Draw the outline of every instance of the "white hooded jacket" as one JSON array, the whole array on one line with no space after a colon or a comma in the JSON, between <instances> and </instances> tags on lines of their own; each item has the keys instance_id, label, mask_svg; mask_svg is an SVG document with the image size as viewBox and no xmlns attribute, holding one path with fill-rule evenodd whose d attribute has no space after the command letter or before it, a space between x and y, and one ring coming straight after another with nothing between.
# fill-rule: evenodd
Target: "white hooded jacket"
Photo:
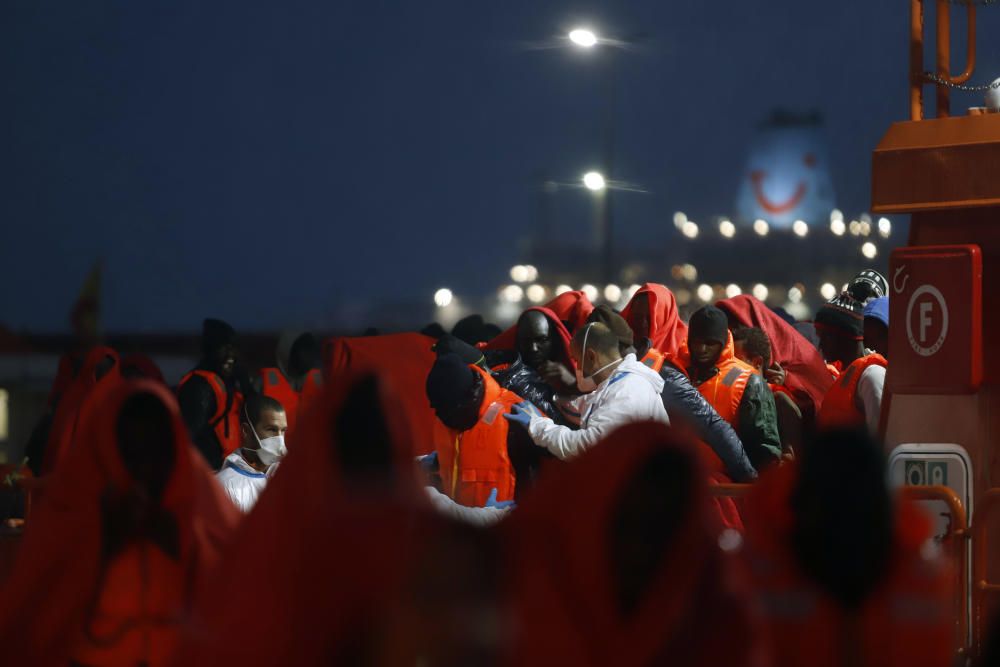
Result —
<instances>
[{"instance_id":1,"label":"white hooded jacket","mask_svg":"<svg viewBox=\"0 0 1000 667\"><path fill-rule=\"evenodd\" d=\"M655 421L669 424L669 419L663 405L661 394L665 383L659 374L636 360L634 353L625 357L612 374L592 392L560 403L565 414L573 421L579 420L579 431L556 424L548 417L532 416L528 430L534 443L549 450L557 458L567 460L575 457L601 440L618 427L627 423L642 421Z\"/></svg>"},{"instance_id":2,"label":"white hooded jacket","mask_svg":"<svg viewBox=\"0 0 1000 667\"><path fill-rule=\"evenodd\" d=\"M239 449L229 455L225 460L223 467L215 476L235 505L244 513L250 512L267 483L272 470L276 468L278 463L273 464L266 473L262 473L253 468L243 457Z\"/></svg>"}]
</instances>

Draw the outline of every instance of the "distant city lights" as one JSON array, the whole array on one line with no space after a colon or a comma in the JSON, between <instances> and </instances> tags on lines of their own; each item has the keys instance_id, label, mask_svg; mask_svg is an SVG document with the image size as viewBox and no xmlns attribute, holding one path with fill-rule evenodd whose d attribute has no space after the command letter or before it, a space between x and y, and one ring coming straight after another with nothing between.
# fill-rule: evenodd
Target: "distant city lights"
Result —
<instances>
[{"instance_id":1,"label":"distant city lights","mask_svg":"<svg viewBox=\"0 0 1000 667\"><path fill-rule=\"evenodd\" d=\"M604 290L604 297L607 302L618 302L622 296L622 290L618 285L612 284L608 284Z\"/></svg>"},{"instance_id":2,"label":"distant city lights","mask_svg":"<svg viewBox=\"0 0 1000 667\"><path fill-rule=\"evenodd\" d=\"M541 285L533 284L526 289L525 293L529 301L536 304L541 303L545 300L546 294L546 289Z\"/></svg>"},{"instance_id":3,"label":"distant city lights","mask_svg":"<svg viewBox=\"0 0 1000 667\"><path fill-rule=\"evenodd\" d=\"M451 290L447 288L439 288L434 295L434 301L437 306L443 308L449 306L453 300L453 294Z\"/></svg>"},{"instance_id":4,"label":"distant city lights","mask_svg":"<svg viewBox=\"0 0 1000 667\"><path fill-rule=\"evenodd\" d=\"M703 302L709 302L713 298L714 292L713 288L707 284L701 284L697 289L696 294L699 300Z\"/></svg>"},{"instance_id":5,"label":"distant city lights","mask_svg":"<svg viewBox=\"0 0 1000 667\"><path fill-rule=\"evenodd\" d=\"M846 225L842 219L836 219L830 221L830 228L833 234L837 236L843 236L846 231Z\"/></svg>"},{"instance_id":6,"label":"distant city lights","mask_svg":"<svg viewBox=\"0 0 1000 667\"><path fill-rule=\"evenodd\" d=\"M844 222L844 215L839 209L833 208L830 214L830 219L831 223L837 220Z\"/></svg>"},{"instance_id":7,"label":"distant city lights","mask_svg":"<svg viewBox=\"0 0 1000 667\"><path fill-rule=\"evenodd\" d=\"M590 190L595 192L602 191L606 188L606 183L605 179L601 173L594 171L586 173L582 178L582 181L585 187Z\"/></svg>"},{"instance_id":8,"label":"distant city lights","mask_svg":"<svg viewBox=\"0 0 1000 667\"><path fill-rule=\"evenodd\" d=\"M528 267L523 265L515 265L509 270L510 277L514 282L519 283L528 282L529 277Z\"/></svg>"},{"instance_id":9,"label":"distant city lights","mask_svg":"<svg viewBox=\"0 0 1000 667\"><path fill-rule=\"evenodd\" d=\"M695 266L689 263L688 263L681 266L681 275L684 280L691 282L697 281L698 274L697 270Z\"/></svg>"},{"instance_id":10,"label":"distant city lights","mask_svg":"<svg viewBox=\"0 0 1000 667\"><path fill-rule=\"evenodd\" d=\"M875 244L869 241L864 243L861 248L862 255L868 259L872 259L876 257L877 253L877 248Z\"/></svg>"},{"instance_id":11,"label":"distant city lights","mask_svg":"<svg viewBox=\"0 0 1000 667\"><path fill-rule=\"evenodd\" d=\"M557 285L554 291L555 295L561 295L568 292L572 291L572 287L568 285L564 284L559 284L561 285Z\"/></svg>"},{"instance_id":12,"label":"distant city lights","mask_svg":"<svg viewBox=\"0 0 1000 667\"><path fill-rule=\"evenodd\" d=\"M719 230L721 235L726 238L734 238L736 231L736 227L731 221L727 219L723 219L719 224Z\"/></svg>"},{"instance_id":13,"label":"distant city lights","mask_svg":"<svg viewBox=\"0 0 1000 667\"><path fill-rule=\"evenodd\" d=\"M849 231L852 236L859 236L861 228L861 223L856 220L851 220L848 226Z\"/></svg>"},{"instance_id":14,"label":"distant city lights","mask_svg":"<svg viewBox=\"0 0 1000 667\"><path fill-rule=\"evenodd\" d=\"M756 283L752 288L752 295L759 300L763 302L767 300L769 293L769 291L766 285L760 283Z\"/></svg>"},{"instance_id":15,"label":"distant city lights","mask_svg":"<svg viewBox=\"0 0 1000 667\"><path fill-rule=\"evenodd\" d=\"M680 230L683 226L688 220L688 219L685 213L679 211L674 213L673 217L673 221L676 228Z\"/></svg>"},{"instance_id":16,"label":"distant city lights","mask_svg":"<svg viewBox=\"0 0 1000 667\"><path fill-rule=\"evenodd\" d=\"M835 286L828 282L822 285L819 290L821 295L824 299L828 301L833 299L837 295L837 291Z\"/></svg>"},{"instance_id":17,"label":"distant city lights","mask_svg":"<svg viewBox=\"0 0 1000 667\"><path fill-rule=\"evenodd\" d=\"M727 298L733 298L742 294L742 291L738 284L732 283L727 285L725 289L725 293Z\"/></svg>"},{"instance_id":18,"label":"distant city lights","mask_svg":"<svg viewBox=\"0 0 1000 667\"><path fill-rule=\"evenodd\" d=\"M753 224L753 228L755 233L762 237L767 235L769 231L769 225L765 220L761 219L757 219Z\"/></svg>"},{"instance_id":19,"label":"distant city lights","mask_svg":"<svg viewBox=\"0 0 1000 667\"><path fill-rule=\"evenodd\" d=\"M502 300L509 303L519 303L524 297L524 290L518 285L509 285L502 288L500 292L501 301Z\"/></svg>"},{"instance_id":20,"label":"distant city lights","mask_svg":"<svg viewBox=\"0 0 1000 667\"><path fill-rule=\"evenodd\" d=\"M583 284L580 289L588 299L592 302L597 300L598 296L598 292L597 288L593 285L589 284Z\"/></svg>"},{"instance_id":21,"label":"distant city lights","mask_svg":"<svg viewBox=\"0 0 1000 667\"><path fill-rule=\"evenodd\" d=\"M625 300L631 300L635 293L642 287L637 284L631 284L628 288L625 295Z\"/></svg>"},{"instance_id":22,"label":"distant city lights","mask_svg":"<svg viewBox=\"0 0 1000 667\"><path fill-rule=\"evenodd\" d=\"M792 286L788 291L788 300L793 304L802 302L803 295L801 289L797 286Z\"/></svg>"},{"instance_id":23,"label":"distant city lights","mask_svg":"<svg viewBox=\"0 0 1000 667\"><path fill-rule=\"evenodd\" d=\"M808 226L806 222L802 220L797 220L792 224L792 229L794 234L800 237L805 237L808 233Z\"/></svg>"},{"instance_id":24,"label":"distant city lights","mask_svg":"<svg viewBox=\"0 0 1000 667\"><path fill-rule=\"evenodd\" d=\"M682 234L688 238L693 239L697 237L699 233L699 227L695 222L691 221L687 221L682 225L681 230Z\"/></svg>"},{"instance_id":25,"label":"distant city lights","mask_svg":"<svg viewBox=\"0 0 1000 667\"><path fill-rule=\"evenodd\" d=\"M889 219L883 217L878 220L878 226L879 234L884 238L889 238L891 231L891 223Z\"/></svg>"}]
</instances>

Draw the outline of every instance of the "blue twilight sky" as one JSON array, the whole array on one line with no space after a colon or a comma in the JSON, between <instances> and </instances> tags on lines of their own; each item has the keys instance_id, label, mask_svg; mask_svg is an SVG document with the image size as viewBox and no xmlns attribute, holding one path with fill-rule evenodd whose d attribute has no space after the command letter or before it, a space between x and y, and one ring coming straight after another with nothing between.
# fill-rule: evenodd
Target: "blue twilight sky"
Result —
<instances>
[{"instance_id":1,"label":"blue twilight sky","mask_svg":"<svg viewBox=\"0 0 1000 667\"><path fill-rule=\"evenodd\" d=\"M692 218L731 213L753 128L772 108L819 109L826 115L834 186L845 213L868 208L870 152L889 123L906 115L908 2L770 0L766 3L681 0L574 2L449 0L282 2L175 0L68 1L8 0L0 6L0 83L3 87L0 322L11 328L60 331L86 273L97 257L105 259L104 324L114 330L191 330L209 313L247 329L276 328L286 324L334 325L372 301L428 299L441 284L469 294L486 293L505 278L533 224L533 180L540 169L556 180L571 181L600 161L604 92L601 54L540 48L581 21L615 35L645 34L641 46L617 54L617 176L642 185L650 194L618 197L617 233L639 239L665 237L674 210L685 210ZM558 229L568 234L590 218L581 192L557 194ZM983 18L978 81L1000 75L1000 56L985 34L1000 21ZM955 96L956 108L978 103L978 96Z\"/></svg>"}]
</instances>

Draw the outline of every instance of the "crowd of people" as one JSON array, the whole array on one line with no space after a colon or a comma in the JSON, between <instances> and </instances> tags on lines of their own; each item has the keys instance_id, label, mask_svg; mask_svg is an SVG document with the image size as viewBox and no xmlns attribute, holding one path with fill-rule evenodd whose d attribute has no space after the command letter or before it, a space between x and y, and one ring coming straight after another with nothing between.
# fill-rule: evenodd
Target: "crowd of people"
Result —
<instances>
[{"instance_id":1,"label":"crowd of people","mask_svg":"<svg viewBox=\"0 0 1000 667\"><path fill-rule=\"evenodd\" d=\"M950 665L957 647L954 572L925 515L890 490L878 433L888 354L889 311L886 280L866 270L805 323L746 295L705 306L683 321L672 293L664 284L644 284L620 312L568 291L544 306L527 308L505 332L475 316L443 330L318 340L311 332L281 337L274 365L249 373L232 326L206 319L200 364L170 389L151 359L98 346L61 364L46 414L26 450L38 483L13 568L0 589L0 649L10 665L562 665ZM749 483L743 496L714 492L730 483Z\"/></svg>"}]
</instances>

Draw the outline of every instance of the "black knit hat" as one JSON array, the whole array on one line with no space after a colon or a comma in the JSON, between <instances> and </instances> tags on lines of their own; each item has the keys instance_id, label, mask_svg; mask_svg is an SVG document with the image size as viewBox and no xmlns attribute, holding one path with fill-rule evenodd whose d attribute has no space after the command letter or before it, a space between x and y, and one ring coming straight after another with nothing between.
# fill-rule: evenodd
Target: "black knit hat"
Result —
<instances>
[{"instance_id":1,"label":"black knit hat","mask_svg":"<svg viewBox=\"0 0 1000 667\"><path fill-rule=\"evenodd\" d=\"M879 272L869 269L861 272L851 280L848 286L848 291L853 298L858 301L864 306L870 300L876 298L883 297L888 295L888 285L886 279Z\"/></svg>"},{"instance_id":2,"label":"black knit hat","mask_svg":"<svg viewBox=\"0 0 1000 667\"><path fill-rule=\"evenodd\" d=\"M618 338L620 345L631 346L634 344L634 335L631 328L623 317L610 306L606 304L601 304L594 309L587 319L588 322L600 322L607 326Z\"/></svg>"},{"instance_id":3,"label":"black knit hat","mask_svg":"<svg viewBox=\"0 0 1000 667\"><path fill-rule=\"evenodd\" d=\"M203 322L202 345L203 352L206 356L210 356L227 344L235 344L236 340L236 334L234 329L227 323L221 320L210 318L206 318Z\"/></svg>"},{"instance_id":4,"label":"black knit hat","mask_svg":"<svg viewBox=\"0 0 1000 667\"><path fill-rule=\"evenodd\" d=\"M426 382L426 392L432 407L437 408L459 405L469 398L475 387L474 371L457 354L447 353L438 356L429 373Z\"/></svg>"},{"instance_id":5,"label":"black knit hat","mask_svg":"<svg viewBox=\"0 0 1000 667\"><path fill-rule=\"evenodd\" d=\"M864 307L862 302L857 300L847 292L844 292L819 308L814 320L816 327L832 329L841 334L859 340L863 338L864 327L863 312Z\"/></svg>"},{"instance_id":6,"label":"black knit hat","mask_svg":"<svg viewBox=\"0 0 1000 667\"><path fill-rule=\"evenodd\" d=\"M485 363L483 352L476 347L465 342L451 334L444 334L436 343L432 348L439 357L446 354L453 354L459 356L465 364L470 364L481 365Z\"/></svg>"},{"instance_id":7,"label":"black knit hat","mask_svg":"<svg viewBox=\"0 0 1000 667\"><path fill-rule=\"evenodd\" d=\"M688 338L719 342L725 345L728 340L728 319L724 311L712 305L708 305L698 310L691 316L688 326Z\"/></svg>"}]
</instances>

